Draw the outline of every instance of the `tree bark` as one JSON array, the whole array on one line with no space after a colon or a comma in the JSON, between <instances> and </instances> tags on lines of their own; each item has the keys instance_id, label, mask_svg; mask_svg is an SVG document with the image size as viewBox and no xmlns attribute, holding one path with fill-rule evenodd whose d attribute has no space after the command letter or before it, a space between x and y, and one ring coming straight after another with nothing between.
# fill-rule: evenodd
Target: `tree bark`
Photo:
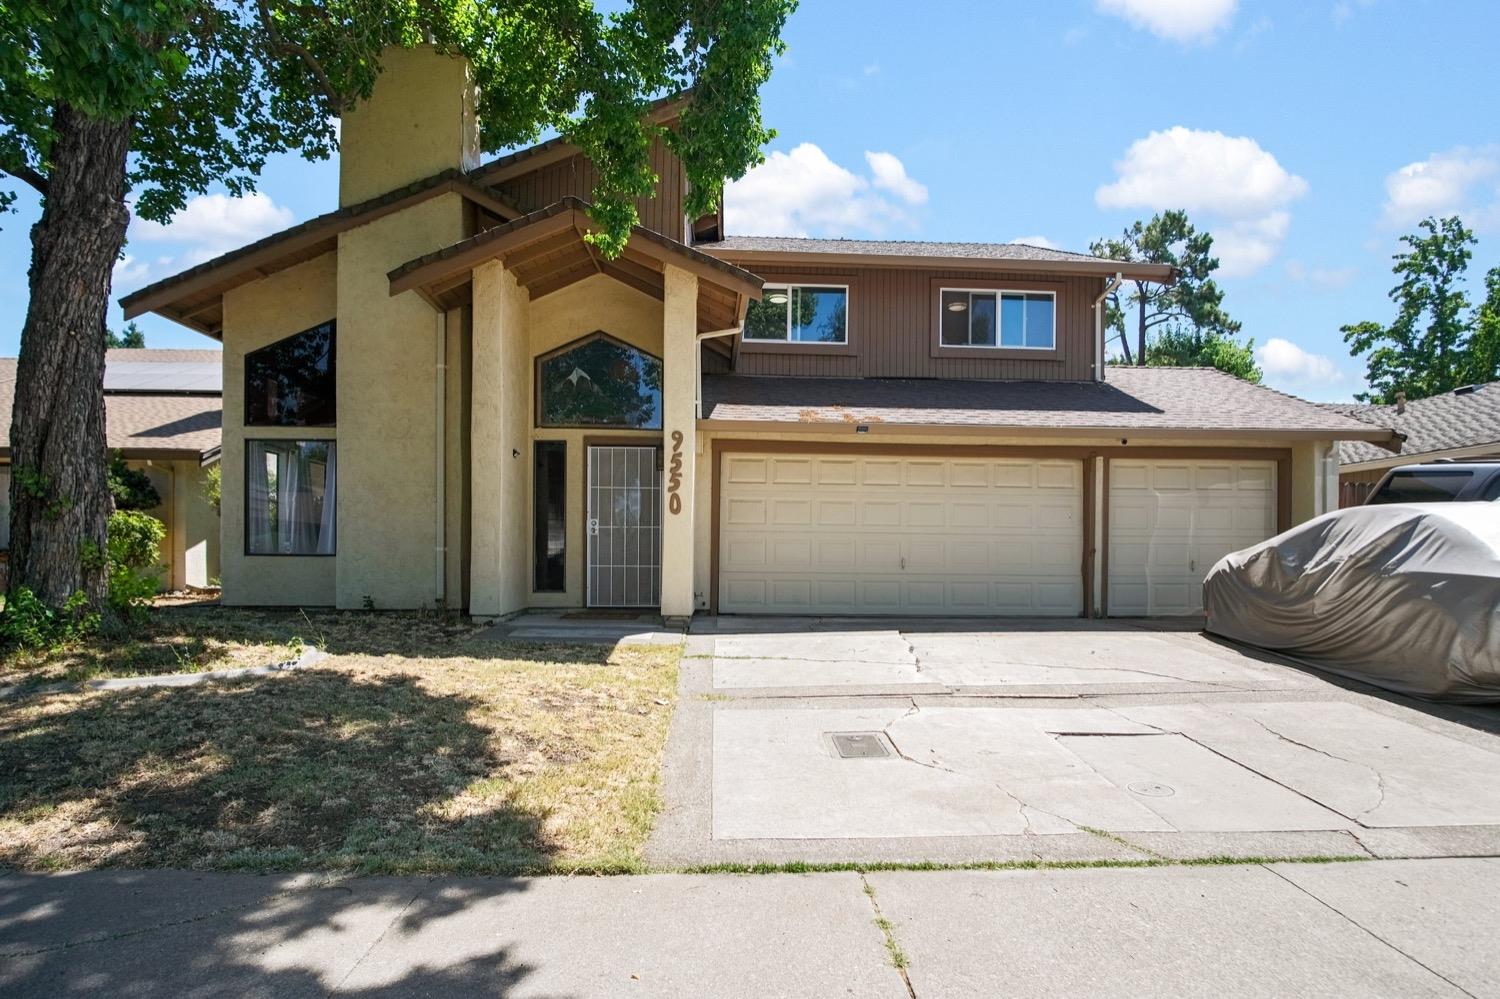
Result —
<instances>
[{"instance_id":1,"label":"tree bark","mask_svg":"<svg viewBox=\"0 0 1500 999\"><path fill-rule=\"evenodd\" d=\"M29 280L30 298L21 341L11 431L12 467L12 524L9 588L27 587L48 606L59 607L80 591L94 608L102 604L107 584L102 559L111 504L107 486L103 383L105 318L113 268L122 248L129 216L125 202L130 123L93 120L64 105L54 111L55 138L43 214L31 232L33 248Z\"/></svg>"},{"instance_id":2,"label":"tree bark","mask_svg":"<svg viewBox=\"0 0 1500 999\"><path fill-rule=\"evenodd\" d=\"M1144 287L1138 283L1138 347L1136 363L1139 367L1147 364L1147 342L1146 301Z\"/></svg>"}]
</instances>

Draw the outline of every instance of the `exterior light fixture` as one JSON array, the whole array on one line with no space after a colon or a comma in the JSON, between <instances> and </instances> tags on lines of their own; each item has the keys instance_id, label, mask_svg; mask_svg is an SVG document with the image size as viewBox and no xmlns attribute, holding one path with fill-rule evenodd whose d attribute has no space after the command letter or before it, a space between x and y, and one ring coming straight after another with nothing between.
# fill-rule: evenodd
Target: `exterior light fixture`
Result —
<instances>
[{"instance_id":1,"label":"exterior light fixture","mask_svg":"<svg viewBox=\"0 0 1500 999\"><path fill-rule=\"evenodd\" d=\"M966 311L967 307L967 303L963 301L952 301L947 306L948 311L956 313Z\"/></svg>"},{"instance_id":2,"label":"exterior light fixture","mask_svg":"<svg viewBox=\"0 0 1500 999\"><path fill-rule=\"evenodd\" d=\"M858 434L865 434L869 433L869 425L856 425L855 432Z\"/></svg>"},{"instance_id":3,"label":"exterior light fixture","mask_svg":"<svg viewBox=\"0 0 1500 999\"><path fill-rule=\"evenodd\" d=\"M768 303L779 305L787 303L788 297L786 293L782 292L778 292L768 295L766 299Z\"/></svg>"}]
</instances>

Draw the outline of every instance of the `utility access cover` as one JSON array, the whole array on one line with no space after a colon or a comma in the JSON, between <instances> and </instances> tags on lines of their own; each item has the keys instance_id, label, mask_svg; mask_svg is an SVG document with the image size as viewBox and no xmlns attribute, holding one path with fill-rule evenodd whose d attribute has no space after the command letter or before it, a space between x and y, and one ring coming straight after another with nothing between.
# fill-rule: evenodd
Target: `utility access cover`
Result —
<instances>
[{"instance_id":1,"label":"utility access cover","mask_svg":"<svg viewBox=\"0 0 1500 999\"><path fill-rule=\"evenodd\" d=\"M863 758L881 758L891 756L891 752L879 732L852 732L850 733L830 733L830 738L839 756L846 759Z\"/></svg>"}]
</instances>

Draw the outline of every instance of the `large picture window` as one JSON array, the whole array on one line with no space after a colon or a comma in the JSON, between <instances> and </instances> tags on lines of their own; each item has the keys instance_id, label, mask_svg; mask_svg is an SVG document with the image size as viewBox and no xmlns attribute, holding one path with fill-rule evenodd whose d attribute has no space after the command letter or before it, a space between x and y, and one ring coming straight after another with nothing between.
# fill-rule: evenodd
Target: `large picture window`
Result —
<instances>
[{"instance_id":1,"label":"large picture window","mask_svg":"<svg viewBox=\"0 0 1500 999\"><path fill-rule=\"evenodd\" d=\"M538 359L538 424L547 427L616 427L636 429L660 429L662 425L662 360L598 331L587 338Z\"/></svg>"},{"instance_id":2,"label":"large picture window","mask_svg":"<svg viewBox=\"0 0 1500 999\"><path fill-rule=\"evenodd\" d=\"M251 440L246 442L247 465L245 491L246 555L333 555L336 551L336 444L330 440Z\"/></svg>"},{"instance_id":3,"label":"large picture window","mask_svg":"<svg viewBox=\"0 0 1500 999\"><path fill-rule=\"evenodd\" d=\"M246 424L252 426L334 426L336 422L336 324L331 321L246 354L245 375Z\"/></svg>"},{"instance_id":4,"label":"large picture window","mask_svg":"<svg viewBox=\"0 0 1500 999\"><path fill-rule=\"evenodd\" d=\"M843 344L848 343L848 288L844 286L787 285L783 286L766 285L761 301L751 302L747 311L743 334L745 341L760 342Z\"/></svg>"},{"instance_id":5,"label":"large picture window","mask_svg":"<svg viewBox=\"0 0 1500 999\"><path fill-rule=\"evenodd\" d=\"M534 563L534 590L538 592L561 592L565 590L566 510L565 500L566 480L566 443L561 441L539 441L534 444L533 501L534 529L533 553Z\"/></svg>"},{"instance_id":6,"label":"large picture window","mask_svg":"<svg viewBox=\"0 0 1500 999\"><path fill-rule=\"evenodd\" d=\"M983 290L942 289L940 297L941 321L941 342L942 346L1050 350L1055 349L1055 296L1049 292L1022 292Z\"/></svg>"}]
</instances>

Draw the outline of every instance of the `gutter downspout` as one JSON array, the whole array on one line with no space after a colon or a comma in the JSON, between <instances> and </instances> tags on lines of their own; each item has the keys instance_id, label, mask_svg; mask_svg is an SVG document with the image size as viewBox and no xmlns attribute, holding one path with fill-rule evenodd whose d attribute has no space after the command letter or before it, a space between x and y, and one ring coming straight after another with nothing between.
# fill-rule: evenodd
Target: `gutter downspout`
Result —
<instances>
[{"instance_id":1,"label":"gutter downspout","mask_svg":"<svg viewBox=\"0 0 1500 999\"><path fill-rule=\"evenodd\" d=\"M1093 303L1096 347L1095 366L1095 380L1099 382L1105 382L1105 343L1102 319L1102 306L1105 299L1119 288L1123 282L1123 277L1121 273L1116 273Z\"/></svg>"},{"instance_id":2,"label":"gutter downspout","mask_svg":"<svg viewBox=\"0 0 1500 999\"><path fill-rule=\"evenodd\" d=\"M436 313L435 332L435 424L434 428L435 448L435 608L441 611L446 603L446 395L446 313L440 311Z\"/></svg>"},{"instance_id":3,"label":"gutter downspout","mask_svg":"<svg viewBox=\"0 0 1500 999\"><path fill-rule=\"evenodd\" d=\"M706 340L739 334L743 328L743 323L734 327L721 330L705 332L696 336L695 369L695 416L698 420L703 418L702 367L702 345Z\"/></svg>"}]
</instances>

